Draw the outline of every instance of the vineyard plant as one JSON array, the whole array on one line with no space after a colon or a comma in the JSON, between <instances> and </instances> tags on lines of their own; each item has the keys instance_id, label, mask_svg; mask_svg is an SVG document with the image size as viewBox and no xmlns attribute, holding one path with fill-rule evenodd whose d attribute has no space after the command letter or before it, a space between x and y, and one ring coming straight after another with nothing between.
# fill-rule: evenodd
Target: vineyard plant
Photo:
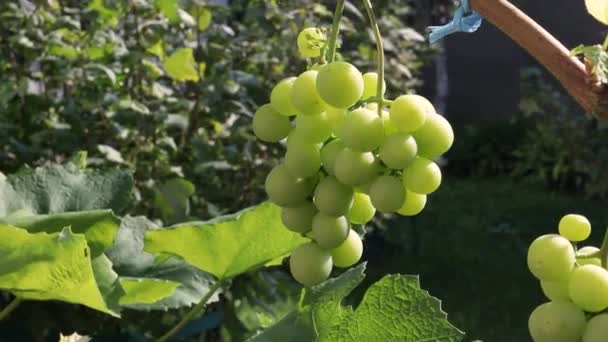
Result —
<instances>
[{"instance_id":1,"label":"vineyard plant","mask_svg":"<svg viewBox=\"0 0 608 342\"><path fill-rule=\"evenodd\" d=\"M463 182L446 175L465 159L468 145L439 102L420 93L424 73L443 51L437 41L459 31L474 33L485 18L539 60L587 114L596 130L608 112L608 43L566 49L546 31L506 0L435 1L423 2L377 1L33 0L0 1L0 341L454 341L493 340L467 331L473 325L425 288L425 278L416 274L427 262L423 249L454 235L461 204L485 208L484 191L471 190L440 197ZM608 342L608 233L598 241L607 217L577 211L579 206L562 210L548 221L555 225L528 239L517 265L547 299L530 303L528 315L514 318L533 342ZM484 256L495 249L454 242L436 254L447 261L443 288L459 281L457 254ZM413 250L414 272L393 272L393 266L409 261L390 257L390 242L408 240L397 250ZM586 0L586 8L593 17L608 26L608 0ZM602 191L582 193L594 201L606 200ZM520 160L534 160L530 151L518 150ZM502 334L500 341L520 341L522 336ZM588 188L601 176L583 177ZM512 234L502 220L497 231Z\"/></svg>"}]
</instances>

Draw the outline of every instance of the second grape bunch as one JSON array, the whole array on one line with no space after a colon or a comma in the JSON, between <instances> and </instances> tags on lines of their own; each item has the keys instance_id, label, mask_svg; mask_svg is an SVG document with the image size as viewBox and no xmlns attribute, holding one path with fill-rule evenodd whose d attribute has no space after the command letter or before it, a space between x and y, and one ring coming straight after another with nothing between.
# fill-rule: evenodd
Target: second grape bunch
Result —
<instances>
[{"instance_id":1,"label":"second grape bunch","mask_svg":"<svg viewBox=\"0 0 608 342\"><path fill-rule=\"evenodd\" d=\"M286 228L310 237L312 241L295 249L290 257L290 270L296 280L306 286L313 286L327 279L334 267L350 267L360 260L363 247L361 237L351 228L351 224L365 224L373 218L377 211L412 216L421 212L425 206L428 195L438 189L442 178L439 166L433 161L451 147L454 137L451 126L444 117L436 113L432 104L420 95L402 95L389 102L391 107L378 111L378 99L384 95L385 85L382 86L382 94L377 94L378 76L374 71L363 74L353 65L342 60L314 66L297 76L283 79L272 90L269 103L262 106L254 113L253 130L258 139L268 142L279 142L285 139L286 151L283 162L275 167L267 176L265 186L269 199L282 208L282 221ZM318 43L323 33L315 28L307 28L299 35L298 44L301 54L308 58L321 56L325 45Z\"/></svg>"}]
</instances>

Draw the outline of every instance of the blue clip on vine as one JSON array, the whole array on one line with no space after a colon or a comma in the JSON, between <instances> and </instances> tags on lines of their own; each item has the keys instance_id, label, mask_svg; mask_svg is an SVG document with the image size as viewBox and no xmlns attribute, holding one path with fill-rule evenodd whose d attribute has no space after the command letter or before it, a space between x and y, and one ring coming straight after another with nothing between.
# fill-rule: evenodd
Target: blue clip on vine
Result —
<instances>
[{"instance_id":1,"label":"blue clip on vine","mask_svg":"<svg viewBox=\"0 0 608 342\"><path fill-rule=\"evenodd\" d=\"M429 38L430 43L432 44L453 33L460 32L472 33L476 31L480 26L482 22L482 16L478 13L472 10L469 5L469 0L462 0L460 5L456 10L452 21L442 26L431 26L427 28L430 31Z\"/></svg>"}]
</instances>

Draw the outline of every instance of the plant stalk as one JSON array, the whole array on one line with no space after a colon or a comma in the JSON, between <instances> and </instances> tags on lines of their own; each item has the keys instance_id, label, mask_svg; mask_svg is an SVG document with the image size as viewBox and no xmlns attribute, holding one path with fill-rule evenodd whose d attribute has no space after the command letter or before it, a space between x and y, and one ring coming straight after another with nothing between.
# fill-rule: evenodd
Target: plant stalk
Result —
<instances>
[{"instance_id":1,"label":"plant stalk","mask_svg":"<svg viewBox=\"0 0 608 342\"><path fill-rule=\"evenodd\" d=\"M607 228L602 245L600 250L600 254L601 264L604 269L608 269L608 228Z\"/></svg>"},{"instance_id":2,"label":"plant stalk","mask_svg":"<svg viewBox=\"0 0 608 342\"><path fill-rule=\"evenodd\" d=\"M0 321L4 320L6 318L18 307L21 302L21 298L15 297L5 308L0 311Z\"/></svg>"},{"instance_id":3,"label":"plant stalk","mask_svg":"<svg viewBox=\"0 0 608 342\"><path fill-rule=\"evenodd\" d=\"M378 100L377 112L379 117L383 116L382 115L383 105L383 96L382 92L384 83L384 51L382 37L380 31L370 0L363 0L368 16L371 25L374 32L375 41L377 50L377 72L378 76L377 87L377 91L376 96Z\"/></svg>"},{"instance_id":4,"label":"plant stalk","mask_svg":"<svg viewBox=\"0 0 608 342\"><path fill-rule=\"evenodd\" d=\"M328 44L327 59L329 63L334 62L335 58L337 41L339 33L339 26L343 11L344 7L344 0L338 0L336 4L335 12L334 13L332 27Z\"/></svg>"}]
</instances>

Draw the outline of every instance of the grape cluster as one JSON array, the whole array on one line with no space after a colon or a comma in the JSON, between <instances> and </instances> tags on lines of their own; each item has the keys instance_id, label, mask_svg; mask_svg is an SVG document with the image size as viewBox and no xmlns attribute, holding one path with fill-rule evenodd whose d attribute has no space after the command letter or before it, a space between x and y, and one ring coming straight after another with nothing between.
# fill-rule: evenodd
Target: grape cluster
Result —
<instances>
[{"instance_id":1,"label":"grape cluster","mask_svg":"<svg viewBox=\"0 0 608 342\"><path fill-rule=\"evenodd\" d=\"M269 173L265 182L265 189L270 200L282 208L281 217L285 228L311 237L312 241L297 248L291 254L290 267L293 277L303 285L313 286L327 279L333 267L350 267L360 260L363 247L361 238L352 228L353 224L359 225L369 222L377 211L412 216L421 212L426 205L427 195L439 188L442 178L440 168L433 160L447 151L453 143L453 131L447 120L436 112L432 104L420 95L402 95L391 101L385 101L391 106L378 111L378 75L373 72L363 74L353 65L344 61L315 64L298 76L283 79L271 90L270 103L262 106L254 113L253 128L256 137L266 142L286 141L285 159ZM299 34L298 43L302 57L321 56L323 32L315 28L307 28Z\"/></svg>"},{"instance_id":2,"label":"grape cluster","mask_svg":"<svg viewBox=\"0 0 608 342\"><path fill-rule=\"evenodd\" d=\"M586 217L576 214L568 214L559 221L559 234L549 234L538 237L529 247L527 261L531 273L539 280L543 292L550 301L539 306L531 313L529 320L529 330L533 340L537 342L604 342L608 341L608 283L608 271L602 265L599 249L590 245L576 250L576 243L586 240L591 232L591 226Z\"/></svg>"}]
</instances>

